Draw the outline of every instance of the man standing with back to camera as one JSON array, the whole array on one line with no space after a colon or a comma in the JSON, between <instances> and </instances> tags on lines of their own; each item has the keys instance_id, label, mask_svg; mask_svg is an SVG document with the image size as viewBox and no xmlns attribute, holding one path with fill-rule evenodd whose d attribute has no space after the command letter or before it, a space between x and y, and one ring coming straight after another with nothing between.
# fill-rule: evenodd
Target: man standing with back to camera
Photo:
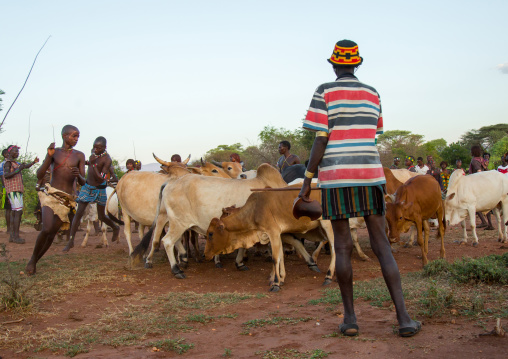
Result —
<instances>
[{"instance_id":1,"label":"man standing with back to camera","mask_svg":"<svg viewBox=\"0 0 508 359\"><path fill-rule=\"evenodd\" d=\"M351 261L351 255L353 246L348 219L354 217L364 217L368 230L371 246L379 261L384 279L396 308L397 319L399 323L399 335L405 337L413 336L421 330L421 323L410 318L405 306L399 271L391 250L389 241L385 233L385 206L382 186L386 183L381 162L375 143L375 135L383 133L383 121L379 94L374 88L360 82L353 73L364 60L359 54L358 45L351 40L342 40L336 43L332 56L328 60L332 65L337 78L334 82L326 83L319 86L315 92L303 126L306 130L317 131L299 198L310 203L311 181L319 166L318 181L322 194L323 219L331 220L334 236L334 244L336 252L336 272L344 307L344 321L339 327L341 334L348 336L355 336L359 334L353 299L353 275Z\"/></svg>"}]
</instances>

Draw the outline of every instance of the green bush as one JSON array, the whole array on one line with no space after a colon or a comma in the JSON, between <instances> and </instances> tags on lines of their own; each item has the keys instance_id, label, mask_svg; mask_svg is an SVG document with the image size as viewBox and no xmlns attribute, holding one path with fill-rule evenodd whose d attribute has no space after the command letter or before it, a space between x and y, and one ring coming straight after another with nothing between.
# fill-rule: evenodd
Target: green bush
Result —
<instances>
[{"instance_id":1,"label":"green bush","mask_svg":"<svg viewBox=\"0 0 508 359\"><path fill-rule=\"evenodd\" d=\"M454 262L450 266L452 277L454 280L460 283L467 283L471 282L478 283L480 282L488 284L499 284L503 285L508 284L508 253L504 253L503 255L491 255L484 257L475 259L471 258L463 258Z\"/></svg>"},{"instance_id":2,"label":"green bush","mask_svg":"<svg viewBox=\"0 0 508 359\"><path fill-rule=\"evenodd\" d=\"M444 274L448 274L450 271L450 264L445 260L447 259L439 259L430 262L426 265L423 268L423 274L428 277L433 276L440 276Z\"/></svg>"}]
</instances>

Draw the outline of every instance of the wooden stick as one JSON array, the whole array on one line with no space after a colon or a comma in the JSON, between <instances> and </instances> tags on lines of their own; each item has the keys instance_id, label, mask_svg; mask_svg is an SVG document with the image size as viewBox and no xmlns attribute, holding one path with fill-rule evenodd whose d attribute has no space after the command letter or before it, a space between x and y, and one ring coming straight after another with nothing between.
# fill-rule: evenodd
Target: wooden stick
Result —
<instances>
[{"instance_id":1,"label":"wooden stick","mask_svg":"<svg viewBox=\"0 0 508 359\"><path fill-rule=\"evenodd\" d=\"M281 188L254 188L250 190L254 192L275 191L300 191L301 189L301 187L283 187ZM311 187L311 190L321 190L321 188L313 187Z\"/></svg>"},{"instance_id":2,"label":"wooden stick","mask_svg":"<svg viewBox=\"0 0 508 359\"><path fill-rule=\"evenodd\" d=\"M16 320L3 322L0 324L4 325L9 324L18 323L24 320L24 318L20 318L22 319Z\"/></svg>"}]
</instances>

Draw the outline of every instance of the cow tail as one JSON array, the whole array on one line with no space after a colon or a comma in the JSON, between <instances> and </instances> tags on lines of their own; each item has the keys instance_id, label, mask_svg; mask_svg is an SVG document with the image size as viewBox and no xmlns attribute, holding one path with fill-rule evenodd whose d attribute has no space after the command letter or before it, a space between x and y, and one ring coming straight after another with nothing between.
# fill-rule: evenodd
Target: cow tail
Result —
<instances>
[{"instance_id":1,"label":"cow tail","mask_svg":"<svg viewBox=\"0 0 508 359\"><path fill-rule=\"evenodd\" d=\"M157 207L156 214L155 218L150 228L146 234L143 237L141 241L135 248L131 256L134 257L138 255L144 255L148 249L159 215L162 201L162 194L164 189L166 185L166 183L164 183L161 187L159 195L159 199Z\"/></svg>"},{"instance_id":2,"label":"cow tail","mask_svg":"<svg viewBox=\"0 0 508 359\"><path fill-rule=\"evenodd\" d=\"M107 199L106 205L106 209L108 217L114 222L120 225L124 225L124 222L109 212L109 204L110 200L116 192L116 190L117 192L116 187L113 192L111 194Z\"/></svg>"}]
</instances>

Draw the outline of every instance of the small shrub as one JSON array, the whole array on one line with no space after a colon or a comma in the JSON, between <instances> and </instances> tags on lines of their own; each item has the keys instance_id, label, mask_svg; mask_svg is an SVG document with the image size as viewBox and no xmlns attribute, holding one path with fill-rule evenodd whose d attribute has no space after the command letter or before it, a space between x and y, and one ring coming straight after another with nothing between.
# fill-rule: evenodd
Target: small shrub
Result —
<instances>
[{"instance_id":1,"label":"small shrub","mask_svg":"<svg viewBox=\"0 0 508 359\"><path fill-rule=\"evenodd\" d=\"M438 287L436 280L431 280L426 290L422 293L421 297L418 302L423 308L421 314L428 317L432 317L438 314L442 314L444 310L452 305L454 301L454 296L453 291Z\"/></svg>"},{"instance_id":2,"label":"small shrub","mask_svg":"<svg viewBox=\"0 0 508 359\"><path fill-rule=\"evenodd\" d=\"M424 275L429 277L433 276L440 276L444 274L448 274L450 270L450 264L445 260L447 259L440 259L429 262L427 265L426 264L423 268L423 273Z\"/></svg>"},{"instance_id":3,"label":"small shrub","mask_svg":"<svg viewBox=\"0 0 508 359\"><path fill-rule=\"evenodd\" d=\"M1 309L5 310L17 308L25 308L32 305L32 300L27 294L34 285L35 283L30 285L26 284L26 278L21 278L19 274L15 273L15 271L12 267L8 254L5 243L0 243L0 257L3 261L5 265L0 266L8 269L4 272L7 276L2 276L0 283L6 288L0 288L0 299Z\"/></svg>"},{"instance_id":4,"label":"small shrub","mask_svg":"<svg viewBox=\"0 0 508 359\"><path fill-rule=\"evenodd\" d=\"M463 258L454 262L451 266L452 279L460 283L467 283L472 282L476 283L497 284L503 285L508 284L508 256L506 252L504 255L491 255L484 257L475 259L471 258Z\"/></svg>"},{"instance_id":5,"label":"small shrub","mask_svg":"<svg viewBox=\"0 0 508 359\"><path fill-rule=\"evenodd\" d=\"M166 339L148 343L146 346L151 347L155 347L164 351L173 351L179 354L183 354L194 347L194 344L188 344L184 343L185 339L181 338L182 339Z\"/></svg>"}]
</instances>

